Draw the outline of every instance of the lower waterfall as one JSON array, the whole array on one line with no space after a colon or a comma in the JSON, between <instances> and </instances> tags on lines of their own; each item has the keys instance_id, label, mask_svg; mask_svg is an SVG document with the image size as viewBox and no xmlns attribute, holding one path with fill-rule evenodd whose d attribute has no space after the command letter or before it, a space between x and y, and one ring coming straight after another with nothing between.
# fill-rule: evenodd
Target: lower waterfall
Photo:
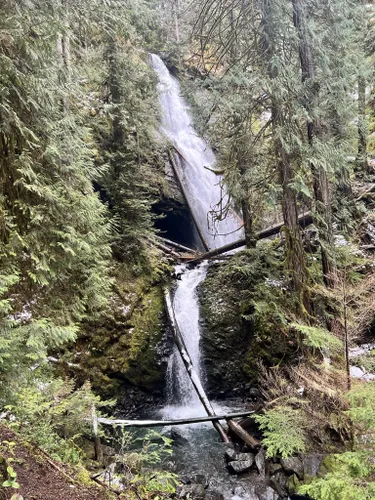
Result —
<instances>
[{"instance_id":1,"label":"lower waterfall","mask_svg":"<svg viewBox=\"0 0 375 500\"><path fill-rule=\"evenodd\" d=\"M205 278L207 271L207 263L205 263L190 270L186 265L176 266L176 274L180 276L173 300L173 304L176 320L178 324L197 374L202 380L203 370L201 363L201 356L199 343L200 337L199 314L199 300L197 294L197 287ZM163 415L169 418L182 418L192 416L201 416L205 415L205 411L196 393L188 376L177 347L175 347L169 360L167 374L167 405L163 411Z\"/></svg>"}]
</instances>

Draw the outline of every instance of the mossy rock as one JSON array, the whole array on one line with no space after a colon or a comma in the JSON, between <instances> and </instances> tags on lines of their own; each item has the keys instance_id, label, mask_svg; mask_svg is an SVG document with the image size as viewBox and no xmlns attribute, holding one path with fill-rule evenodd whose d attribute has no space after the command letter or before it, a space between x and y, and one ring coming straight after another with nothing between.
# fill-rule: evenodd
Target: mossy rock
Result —
<instances>
[{"instance_id":1,"label":"mossy rock","mask_svg":"<svg viewBox=\"0 0 375 500\"><path fill-rule=\"evenodd\" d=\"M210 393L216 395L220 391L230 394L236 387L241 392L244 387L256 383L259 372L259 360L270 366L277 364L293 347L283 331L286 321L281 306L289 300L284 291L282 280L283 271L282 258L275 248L275 243L265 243L257 248L240 252L224 262L211 264L206 279L200 287L199 292L201 304L202 328L201 345L206 368L207 384Z\"/></svg>"},{"instance_id":2,"label":"mossy rock","mask_svg":"<svg viewBox=\"0 0 375 500\"><path fill-rule=\"evenodd\" d=\"M287 489L289 493L292 493L297 492L299 487L300 487L301 483L296 474L292 474L292 475L288 477L287 482Z\"/></svg>"},{"instance_id":3,"label":"mossy rock","mask_svg":"<svg viewBox=\"0 0 375 500\"><path fill-rule=\"evenodd\" d=\"M167 341L168 333L163 304L163 284L154 282L151 276L144 273L136 274L122 267L116 272L116 293L112 298L106 311L98 320L86 322L74 346L74 352L65 353L65 359L76 364L78 359L79 368L74 375L79 379L90 380L94 389L104 397L114 397L127 388L138 388L148 393L163 392L169 345Z\"/></svg>"}]
</instances>

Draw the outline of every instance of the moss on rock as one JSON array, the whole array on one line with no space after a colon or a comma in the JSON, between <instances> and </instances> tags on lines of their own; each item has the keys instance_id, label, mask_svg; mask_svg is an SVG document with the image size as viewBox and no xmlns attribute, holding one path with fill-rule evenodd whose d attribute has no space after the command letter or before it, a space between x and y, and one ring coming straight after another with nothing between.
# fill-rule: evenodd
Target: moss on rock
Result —
<instances>
[{"instance_id":1,"label":"moss on rock","mask_svg":"<svg viewBox=\"0 0 375 500\"><path fill-rule=\"evenodd\" d=\"M140 389L147 393L162 392L164 385L168 348L166 323L163 304L163 283L153 275L128 269L125 265L119 265L116 271L116 279L115 292L106 310L98 320L86 322L74 347L74 352L65 353L65 358L71 362L80 364L74 376L83 380L89 379L94 389L105 397L113 397L129 387Z\"/></svg>"},{"instance_id":2,"label":"moss on rock","mask_svg":"<svg viewBox=\"0 0 375 500\"><path fill-rule=\"evenodd\" d=\"M292 299L285 288L283 273L283 264L275 243L263 243L257 248L240 252L227 261L211 265L206 278L199 291L202 309L202 347L206 370L209 392L216 393L223 391L229 395L234 388L240 389L256 382L259 372L259 361L270 366L277 364L293 346L289 337L282 333L287 321L280 304L286 304Z\"/></svg>"}]
</instances>

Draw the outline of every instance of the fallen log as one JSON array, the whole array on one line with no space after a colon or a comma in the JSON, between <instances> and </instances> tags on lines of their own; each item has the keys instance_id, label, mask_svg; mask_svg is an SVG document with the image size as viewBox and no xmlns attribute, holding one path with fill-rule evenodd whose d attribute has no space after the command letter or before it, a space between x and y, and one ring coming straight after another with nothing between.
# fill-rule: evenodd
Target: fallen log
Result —
<instances>
[{"instance_id":1,"label":"fallen log","mask_svg":"<svg viewBox=\"0 0 375 500\"><path fill-rule=\"evenodd\" d=\"M168 239L163 237L159 235L156 237L166 244L178 249L182 251L188 252L192 254L198 253L194 250L181 244Z\"/></svg>"},{"instance_id":2,"label":"fallen log","mask_svg":"<svg viewBox=\"0 0 375 500\"><path fill-rule=\"evenodd\" d=\"M258 448L261 446L261 442L252 436L245 430L236 422L229 417L226 419L229 427L233 432L248 445L252 448Z\"/></svg>"},{"instance_id":3,"label":"fallen log","mask_svg":"<svg viewBox=\"0 0 375 500\"><path fill-rule=\"evenodd\" d=\"M180 259L180 254L174 251L174 250L167 246L161 243L160 241L152 239L153 238L147 237L146 238L147 240L156 247L165 252L173 257L178 260Z\"/></svg>"},{"instance_id":4,"label":"fallen log","mask_svg":"<svg viewBox=\"0 0 375 500\"><path fill-rule=\"evenodd\" d=\"M207 252L202 254L195 258L188 262L194 264L201 262L203 260L209 259L244 246L246 243L246 239L240 239L228 244L218 248ZM257 239L264 239L279 233L281 229L284 225L284 221L275 225L269 227L257 233ZM298 220L301 227L305 227L312 223L313 219L311 213L307 213L299 216Z\"/></svg>"},{"instance_id":5,"label":"fallen log","mask_svg":"<svg viewBox=\"0 0 375 500\"><path fill-rule=\"evenodd\" d=\"M209 259L221 254L234 250L243 246L247 243L245 239L241 239L216 249L212 250L200 255L189 261L192 264L201 262L203 260ZM283 221L256 233L257 239L264 239L274 235L278 234L283 226L285 225ZM304 228L313 223L313 218L312 213L308 212L304 214L301 214L298 218L299 223L302 228ZM356 198L357 203L365 196L375 191L375 184L373 184Z\"/></svg>"},{"instance_id":6,"label":"fallen log","mask_svg":"<svg viewBox=\"0 0 375 500\"><path fill-rule=\"evenodd\" d=\"M181 355L181 357L193 386L204 408L209 416L214 417L216 416L214 410L205 393L199 378L195 370L187 349L182 335L180 331L175 317L171 298L169 290L166 287L164 297L165 307L169 323L172 329L176 345ZM228 437L220 423L215 419L212 424L219 434L223 442L229 442Z\"/></svg>"},{"instance_id":7,"label":"fallen log","mask_svg":"<svg viewBox=\"0 0 375 500\"><path fill-rule=\"evenodd\" d=\"M164 420L157 421L155 420L128 420L116 419L98 418L97 421L102 424L107 425L120 425L126 427L157 427L164 426L183 425L201 423L245 417L250 415L254 413L254 411L246 411L248 412L232 413L224 415L218 415L202 417L196 417L188 419Z\"/></svg>"},{"instance_id":8,"label":"fallen log","mask_svg":"<svg viewBox=\"0 0 375 500\"><path fill-rule=\"evenodd\" d=\"M179 185L184 198L187 205L197 231L199 236L206 251L209 251L209 247L198 222L188 198L188 196L182 181L178 168L175 163L172 155L170 151L168 151L168 155L171 166Z\"/></svg>"}]
</instances>

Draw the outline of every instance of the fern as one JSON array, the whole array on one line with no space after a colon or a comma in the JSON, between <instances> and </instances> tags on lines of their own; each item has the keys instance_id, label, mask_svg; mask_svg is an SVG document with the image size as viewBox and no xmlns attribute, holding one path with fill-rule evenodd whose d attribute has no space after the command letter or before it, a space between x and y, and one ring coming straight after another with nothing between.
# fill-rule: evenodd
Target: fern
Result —
<instances>
[{"instance_id":1,"label":"fern","mask_svg":"<svg viewBox=\"0 0 375 500\"><path fill-rule=\"evenodd\" d=\"M293 323L289 326L296 330L303 335L303 344L312 349L317 349L323 351L329 352L331 354L337 354L343 349L343 345L341 340L336 337L326 329L319 327L315 327L304 325L297 323Z\"/></svg>"},{"instance_id":2,"label":"fern","mask_svg":"<svg viewBox=\"0 0 375 500\"><path fill-rule=\"evenodd\" d=\"M375 482L371 481L375 468L372 460L366 453L358 452L347 452L339 455L332 455L325 462L328 468L328 473L322 478L314 479L311 484L303 485L298 489L300 493L309 495L316 500L372 500L375 496Z\"/></svg>"},{"instance_id":3,"label":"fern","mask_svg":"<svg viewBox=\"0 0 375 500\"><path fill-rule=\"evenodd\" d=\"M262 442L267 447L267 456L270 457L280 456L286 458L294 454L306 451L306 440L304 418L302 413L298 409L294 409L289 406L278 406L270 410L266 410L264 414L255 416L255 419L263 433L264 437Z\"/></svg>"}]
</instances>

